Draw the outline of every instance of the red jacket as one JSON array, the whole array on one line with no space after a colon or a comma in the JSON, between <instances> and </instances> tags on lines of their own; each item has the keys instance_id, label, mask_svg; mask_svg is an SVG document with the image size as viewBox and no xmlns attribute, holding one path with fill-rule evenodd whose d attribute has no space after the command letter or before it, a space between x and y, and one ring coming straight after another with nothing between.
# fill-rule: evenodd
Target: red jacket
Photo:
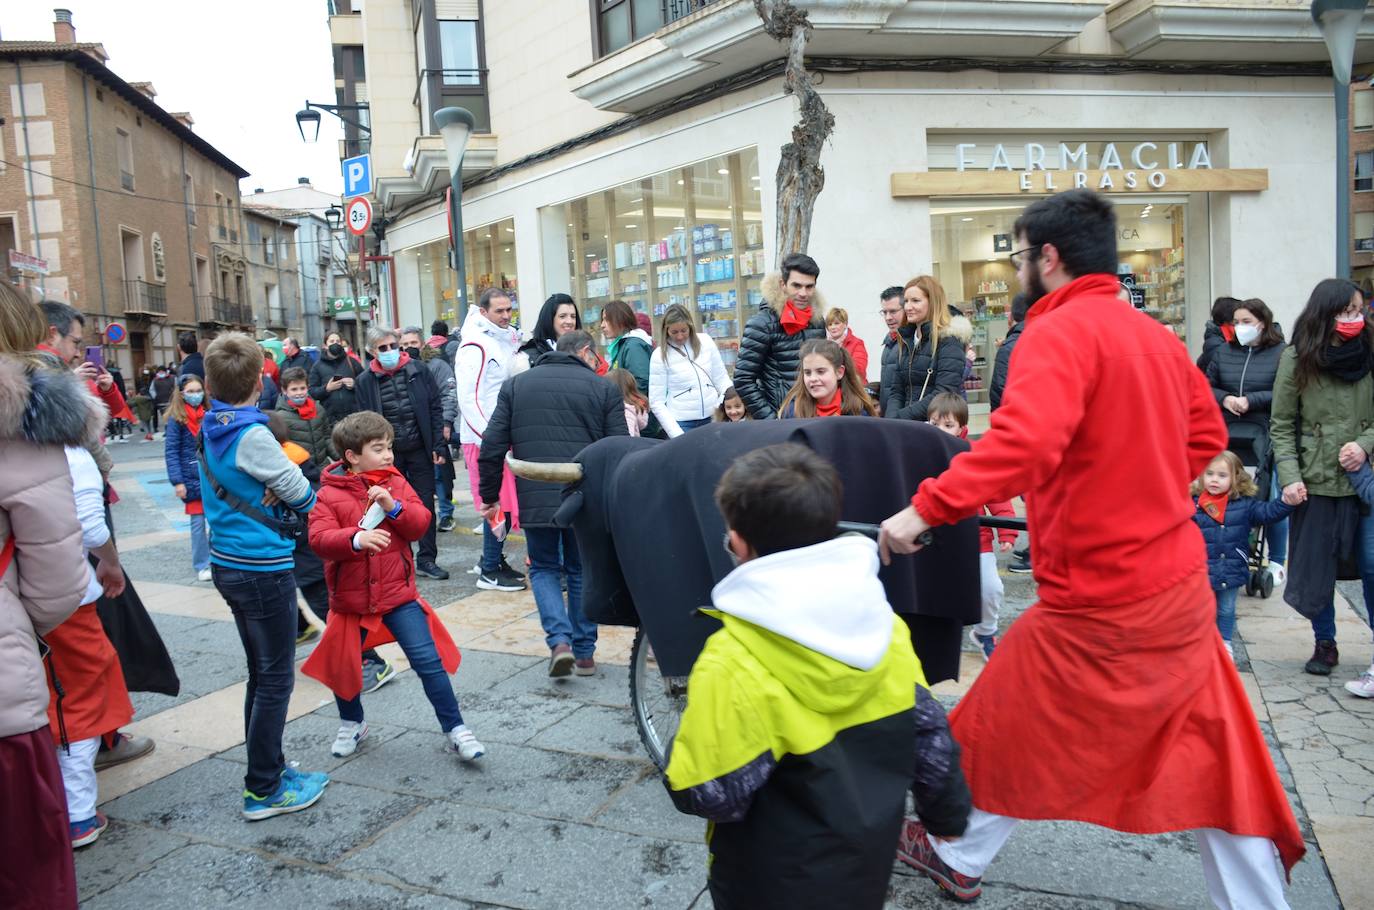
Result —
<instances>
[{"instance_id":1,"label":"red jacket","mask_svg":"<svg viewBox=\"0 0 1374 910\"><path fill-rule=\"evenodd\" d=\"M1115 298L1119 285L1111 275L1087 275L1044 297L1031 310L1016 351L1002 406L991 415L990 427L969 452L956 456L946 473L922 483L912 503L931 525L948 524L978 513L984 505L1025 494L1040 599L1060 605L1125 603L1146 598L1206 568L1206 553L1188 492L1190 482L1227 443L1227 431L1208 384L1172 331Z\"/></svg>"},{"instance_id":2,"label":"red jacket","mask_svg":"<svg viewBox=\"0 0 1374 910\"><path fill-rule=\"evenodd\" d=\"M865 344L851 329L847 329L846 334L840 343L843 348L849 353L854 362L861 384L867 382L866 370L868 362L868 355Z\"/></svg>"},{"instance_id":3,"label":"red jacket","mask_svg":"<svg viewBox=\"0 0 1374 910\"><path fill-rule=\"evenodd\" d=\"M418 593L410 544L423 536L429 525L431 514L398 471L384 486L403 507L396 519L385 518L380 526L392 534L391 544L375 556L353 549L352 542L367 506L366 492L369 486L364 478L347 472L342 462L335 462L324 471L316 505L309 517L309 545L324 562L331 612L359 614L381 614L418 598Z\"/></svg>"}]
</instances>

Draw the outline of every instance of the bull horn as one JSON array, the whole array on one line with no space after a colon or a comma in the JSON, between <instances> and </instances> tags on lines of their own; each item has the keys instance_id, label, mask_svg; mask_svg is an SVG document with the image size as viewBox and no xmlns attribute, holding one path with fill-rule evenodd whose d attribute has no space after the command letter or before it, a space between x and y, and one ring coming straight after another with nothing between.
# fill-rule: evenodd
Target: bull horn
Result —
<instances>
[{"instance_id":1,"label":"bull horn","mask_svg":"<svg viewBox=\"0 0 1374 910\"><path fill-rule=\"evenodd\" d=\"M578 483L583 478L583 467L576 463L538 463L518 459L508 452L506 456L506 464L514 475L530 480L566 484Z\"/></svg>"}]
</instances>

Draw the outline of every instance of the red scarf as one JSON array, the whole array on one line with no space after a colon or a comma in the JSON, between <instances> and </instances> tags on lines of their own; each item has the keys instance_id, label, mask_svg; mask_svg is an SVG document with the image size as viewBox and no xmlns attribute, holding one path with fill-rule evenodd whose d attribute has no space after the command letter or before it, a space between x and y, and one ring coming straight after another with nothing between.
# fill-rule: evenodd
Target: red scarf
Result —
<instances>
[{"instance_id":1,"label":"red scarf","mask_svg":"<svg viewBox=\"0 0 1374 910\"><path fill-rule=\"evenodd\" d=\"M784 332L789 336L797 334L810 324L812 317L812 309L809 305L803 309L797 308L793 301L789 299L784 305L780 320Z\"/></svg>"},{"instance_id":2,"label":"red scarf","mask_svg":"<svg viewBox=\"0 0 1374 910\"><path fill-rule=\"evenodd\" d=\"M375 485L384 486L395 478L403 476L400 471L393 466L365 471L352 471L353 475L363 478L369 487Z\"/></svg>"},{"instance_id":3,"label":"red scarf","mask_svg":"<svg viewBox=\"0 0 1374 910\"><path fill-rule=\"evenodd\" d=\"M842 387L837 387L833 395L828 402L816 401L816 416L821 417L840 416L842 411Z\"/></svg>"},{"instance_id":4,"label":"red scarf","mask_svg":"<svg viewBox=\"0 0 1374 910\"><path fill-rule=\"evenodd\" d=\"M199 407L192 407L183 403L186 417L185 424L186 427L193 437L198 436L205 409L203 405Z\"/></svg>"},{"instance_id":5,"label":"red scarf","mask_svg":"<svg viewBox=\"0 0 1374 910\"><path fill-rule=\"evenodd\" d=\"M1235 339L1235 329L1233 324L1228 323L1220 326L1219 328L1220 332L1227 343L1232 343Z\"/></svg>"},{"instance_id":6,"label":"red scarf","mask_svg":"<svg viewBox=\"0 0 1374 910\"><path fill-rule=\"evenodd\" d=\"M397 365L394 369L390 370L385 369L381 364L379 358L374 356L370 363L370 369L375 373L379 375L388 375L400 371L410 360L410 356L402 350Z\"/></svg>"},{"instance_id":7,"label":"red scarf","mask_svg":"<svg viewBox=\"0 0 1374 910\"><path fill-rule=\"evenodd\" d=\"M303 405L298 406L291 402L289 396L286 400L288 405L296 411L300 417L308 421L313 420L317 414L317 403L313 397L307 396L306 401Z\"/></svg>"},{"instance_id":8,"label":"red scarf","mask_svg":"<svg viewBox=\"0 0 1374 910\"><path fill-rule=\"evenodd\" d=\"M1215 521L1223 524L1227 504L1229 497L1229 491L1215 496L1204 491L1198 496L1198 505L1201 510Z\"/></svg>"}]
</instances>

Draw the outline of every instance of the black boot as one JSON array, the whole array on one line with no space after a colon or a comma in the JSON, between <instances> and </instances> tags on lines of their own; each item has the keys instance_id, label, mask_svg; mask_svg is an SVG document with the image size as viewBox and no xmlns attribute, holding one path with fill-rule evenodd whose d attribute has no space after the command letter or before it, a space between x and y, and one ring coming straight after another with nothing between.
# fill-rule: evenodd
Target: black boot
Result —
<instances>
[{"instance_id":1,"label":"black boot","mask_svg":"<svg viewBox=\"0 0 1374 910\"><path fill-rule=\"evenodd\" d=\"M1339 658L1337 646L1335 640L1318 640L1315 645L1314 653L1304 667L1305 672L1314 675L1328 676L1339 663Z\"/></svg>"}]
</instances>

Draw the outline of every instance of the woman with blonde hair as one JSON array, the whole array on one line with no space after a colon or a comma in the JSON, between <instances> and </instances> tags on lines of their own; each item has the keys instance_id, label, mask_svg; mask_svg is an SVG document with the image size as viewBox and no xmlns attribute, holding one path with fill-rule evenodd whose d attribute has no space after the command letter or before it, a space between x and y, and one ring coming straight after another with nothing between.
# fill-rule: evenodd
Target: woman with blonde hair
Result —
<instances>
[{"instance_id":1,"label":"woman with blonde hair","mask_svg":"<svg viewBox=\"0 0 1374 910\"><path fill-rule=\"evenodd\" d=\"M929 402L942 391L962 394L965 357L963 336L971 336L971 327L965 317L952 315L943 286L932 276L922 274L905 283L903 296L906 324L898 330L899 344L893 389L884 416L926 421Z\"/></svg>"},{"instance_id":2,"label":"woman with blonde hair","mask_svg":"<svg viewBox=\"0 0 1374 910\"><path fill-rule=\"evenodd\" d=\"M648 403L668 437L673 438L710 422L715 409L721 403L725 390L730 387L730 378L714 341L708 334L696 331L692 313L680 303L668 306L661 320L658 348L650 359Z\"/></svg>"}]
</instances>

